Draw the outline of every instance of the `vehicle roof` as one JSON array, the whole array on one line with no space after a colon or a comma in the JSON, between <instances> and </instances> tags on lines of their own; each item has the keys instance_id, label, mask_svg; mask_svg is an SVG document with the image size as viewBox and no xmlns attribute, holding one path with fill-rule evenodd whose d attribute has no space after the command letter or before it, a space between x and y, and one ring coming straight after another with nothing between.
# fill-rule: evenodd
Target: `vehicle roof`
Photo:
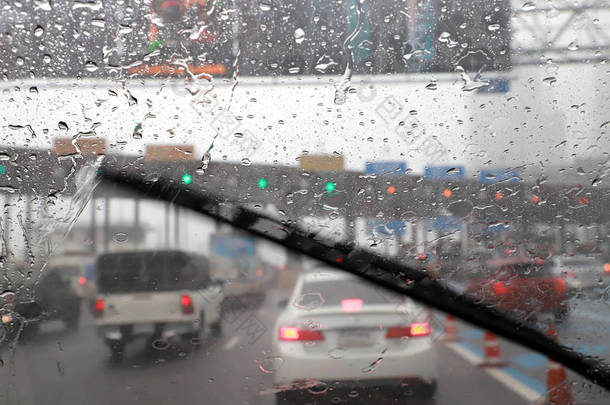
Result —
<instances>
[{"instance_id":1,"label":"vehicle roof","mask_svg":"<svg viewBox=\"0 0 610 405\"><path fill-rule=\"evenodd\" d=\"M95 256L91 254L86 255L84 254L62 254L64 255L52 256L47 260L47 267L53 267L59 265L78 265L83 266L87 265L92 262L95 258Z\"/></svg>"},{"instance_id":2,"label":"vehicle roof","mask_svg":"<svg viewBox=\"0 0 610 405\"><path fill-rule=\"evenodd\" d=\"M545 260L540 258L532 258L525 256L516 256L514 257L508 257L496 258L490 259L486 261L486 265L490 267L499 267L509 265L541 265L545 263Z\"/></svg>"},{"instance_id":3,"label":"vehicle roof","mask_svg":"<svg viewBox=\"0 0 610 405\"><path fill-rule=\"evenodd\" d=\"M200 257L206 257L200 254L174 249L166 249L160 250L156 249L154 250L150 249L150 250L124 251L103 253L98 256L98 258L120 256L146 256L157 255L178 255Z\"/></svg>"},{"instance_id":4,"label":"vehicle roof","mask_svg":"<svg viewBox=\"0 0 610 405\"><path fill-rule=\"evenodd\" d=\"M318 267L308 272L304 273L299 276L303 282L330 281L341 280L352 280L359 278L347 272L342 272L331 268L325 267Z\"/></svg>"},{"instance_id":5,"label":"vehicle roof","mask_svg":"<svg viewBox=\"0 0 610 405\"><path fill-rule=\"evenodd\" d=\"M588 261L593 262L602 262L597 258L592 256L582 255L577 255L573 256L559 256L555 258L556 261L565 262L584 262Z\"/></svg>"}]
</instances>

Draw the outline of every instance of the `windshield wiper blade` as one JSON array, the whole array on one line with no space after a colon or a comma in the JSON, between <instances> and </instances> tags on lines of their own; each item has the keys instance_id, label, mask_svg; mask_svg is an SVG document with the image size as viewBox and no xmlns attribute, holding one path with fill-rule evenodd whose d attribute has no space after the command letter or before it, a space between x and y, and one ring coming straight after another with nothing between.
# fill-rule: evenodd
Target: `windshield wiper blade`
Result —
<instances>
[{"instance_id":1,"label":"windshield wiper blade","mask_svg":"<svg viewBox=\"0 0 610 405\"><path fill-rule=\"evenodd\" d=\"M600 358L584 355L558 343L539 331L512 319L500 311L475 301L468 296L459 294L429 276L426 272L364 250L358 249L349 243L326 244L314 238L318 235L304 231L293 223L283 222L246 208L228 198L181 185L175 181L161 176L150 180L136 174L134 170L119 170L106 162L98 172L101 179L102 192L106 186L120 186L131 192L136 191L149 198L161 200L189 209L271 241L334 267L350 272L377 284L447 313L454 315L470 323L545 355L604 388L610 391L610 366Z\"/></svg>"}]
</instances>

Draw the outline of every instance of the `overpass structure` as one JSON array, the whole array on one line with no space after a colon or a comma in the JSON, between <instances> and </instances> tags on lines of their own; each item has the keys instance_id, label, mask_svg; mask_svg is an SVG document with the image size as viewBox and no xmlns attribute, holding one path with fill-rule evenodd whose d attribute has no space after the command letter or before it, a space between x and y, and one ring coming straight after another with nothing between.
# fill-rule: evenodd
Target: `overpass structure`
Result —
<instances>
[{"instance_id":1,"label":"overpass structure","mask_svg":"<svg viewBox=\"0 0 610 405\"><path fill-rule=\"evenodd\" d=\"M442 167L421 176L412 174L398 166L383 172L304 169L296 166L244 165L240 163L218 162L203 163L192 159L192 153L186 152L184 159L158 160L164 157L146 158L142 156L100 155L82 150L78 153L57 154L57 150L14 148L3 148L0 169L0 189L5 205L3 218L4 256L10 253L11 234L22 232L27 243L29 233L39 232L40 222L31 218L34 210L48 210L57 199L89 199L109 201L114 198L138 198L128 192L101 186L95 188L84 180L84 173L97 172L103 159L105 167L141 174L148 182L163 177L181 184L185 190L194 189L206 192L215 197L220 205L225 201L235 201L254 209L272 206L275 214L282 220L300 222L307 218L318 220L326 227L331 223L341 224L340 239L358 240L357 221L365 221L372 236L379 230L380 235L401 234L408 226L414 236L411 241L419 251L425 251L429 241L420 234L432 231L439 240L444 235L459 233L463 251L475 244L486 246L516 234L518 241L551 238L555 247L560 250L567 239L574 238L575 229L592 229L598 248L607 249L607 229L610 219L608 210L609 190L601 179L593 184L551 184L543 179L533 182L520 179L514 170L480 172L480 177L471 179L460 177L460 168ZM102 242L97 235L95 219L91 217L91 249L98 252L107 249L113 227L106 203ZM166 209L165 241L171 245L169 226L170 208ZM134 229L138 229L141 218L136 202L133 213ZM25 202L24 208L16 211L10 208L17 200ZM547 229L545 236L539 233L542 228ZM74 220L63 218L64 225ZM179 237L176 229L175 245Z\"/></svg>"}]
</instances>

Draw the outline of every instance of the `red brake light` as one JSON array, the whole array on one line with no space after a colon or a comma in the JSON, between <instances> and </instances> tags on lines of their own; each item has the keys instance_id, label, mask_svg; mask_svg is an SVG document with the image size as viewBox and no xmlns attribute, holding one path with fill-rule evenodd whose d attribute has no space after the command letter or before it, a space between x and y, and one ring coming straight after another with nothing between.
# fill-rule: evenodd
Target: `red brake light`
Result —
<instances>
[{"instance_id":1,"label":"red brake light","mask_svg":"<svg viewBox=\"0 0 610 405\"><path fill-rule=\"evenodd\" d=\"M191 314L195 311L194 310L191 297L188 295L182 295L181 298L181 305L183 314Z\"/></svg>"},{"instance_id":2,"label":"red brake light","mask_svg":"<svg viewBox=\"0 0 610 405\"><path fill-rule=\"evenodd\" d=\"M430 328L428 322L422 322L420 323L414 323L409 326L404 326L392 327L388 328L386 335L386 339L391 339L407 337L411 337L426 336L430 334Z\"/></svg>"},{"instance_id":3,"label":"red brake light","mask_svg":"<svg viewBox=\"0 0 610 405\"><path fill-rule=\"evenodd\" d=\"M495 293L499 295L508 294L509 292L509 286L507 286L505 282L497 282L493 284L493 289Z\"/></svg>"},{"instance_id":4,"label":"red brake light","mask_svg":"<svg viewBox=\"0 0 610 405\"><path fill-rule=\"evenodd\" d=\"M359 312L361 309L363 305L363 300L358 298L347 298L349 299L344 299L341 301L341 305L344 311L347 312Z\"/></svg>"},{"instance_id":5,"label":"red brake light","mask_svg":"<svg viewBox=\"0 0 610 405\"><path fill-rule=\"evenodd\" d=\"M87 282L87 281L86 277L82 276L81 275L78 279L78 283L81 285L85 285Z\"/></svg>"},{"instance_id":6,"label":"red brake light","mask_svg":"<svg viewBox=\"0 0 610 405\"><path fill-rule=\"evenodd\" d=\"M103 299L99 298L97 299L96 299L94 307L95 309L95 314L98 315L98 316L103 314L105 306L105 303Z\"/></svg>"},{"instance_id":7,"label":"red brake light","mask_svg":"<svg viewBox=\"0 0 610 405\"><path fill-rule=\"evenodd\" d=\"M295 327L281 327L279 332L279 336L280 340L287 341L316 341L323 340L323 336L321 332L316 330L306 329L299 329Z\"/></svg>"},{"instance_id":8,"label":"red brake light","mask_svg":"<svg viewBox=\"0 0 610 405\"><path fill-rule=\"evenodd\" d=\"M300 335L298 329L294 327L282 327L280 328L280 332L279 334L280 340L291 340L295 341L299 340Z\"/></svg>"},{"instance_id":9,"label":"red brake light","mask_svg":"<svg viewBox=\"0 0 610 405\"><path fill-rule=\"evenodd\" d=\"M555 281L555 290L561 292L565 292L566 290L566 286L565 281L561 278L556 278Z\"/></svg>"},{"instance_id":10,"label":"red brake light","mask_svg":"<svg viewBox=\"0 0 610 405\"><path fill-rule=\"evenodd\" d=\"M427 322L423 322L421 323L415 323L411 324L410 329L410 335L413 336L426 336L430 334L430 328L428 323Z\"/></svg>"}]
</instances>

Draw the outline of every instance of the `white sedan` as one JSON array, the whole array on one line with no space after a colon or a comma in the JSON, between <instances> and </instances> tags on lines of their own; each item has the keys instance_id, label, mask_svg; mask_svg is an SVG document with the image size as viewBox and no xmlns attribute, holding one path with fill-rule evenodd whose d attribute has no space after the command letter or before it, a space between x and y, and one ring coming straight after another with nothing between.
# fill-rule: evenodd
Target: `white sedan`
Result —
<instances>
[{"instance_id":1,"label":"white sedan","mask_svg":"<svg viewBox=\"0 0 610 405\"><path fill-rule=\"evenodd\" d=\"M361 280L350 274L324 269L303 274L297 279L293 293L275 326L273 338L274 350L282 360L281 367L275 371L276 395L277 403L304 403L323 394L333 397L340 394L377 397L380 393L393 398L416 394L431 397L435 392L437 375L435 353L432 343L428 311L409 300Z\"/></svg>"}]
</instances>

